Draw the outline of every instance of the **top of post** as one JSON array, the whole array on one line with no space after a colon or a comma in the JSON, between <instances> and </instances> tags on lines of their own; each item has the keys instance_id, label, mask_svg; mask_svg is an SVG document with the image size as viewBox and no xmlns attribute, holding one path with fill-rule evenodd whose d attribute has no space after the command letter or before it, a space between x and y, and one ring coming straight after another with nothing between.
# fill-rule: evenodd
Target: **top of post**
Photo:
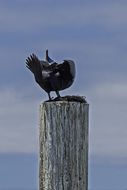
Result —
<instances>
[{"instance_id":1,"label":"top of post","mask_svg":"<svg viewBox=\"0 0 127 190\"><path fill-rule=\"evenodd\" d=\"M80 96L76 96L72 95L74 96L66 96L57 98L57 97L54 99L48 100L44 102L69 102L67 103L72 102L83 103L87 104L87 102L85 98L86 97Z\"/></svg>"}]
</instances>

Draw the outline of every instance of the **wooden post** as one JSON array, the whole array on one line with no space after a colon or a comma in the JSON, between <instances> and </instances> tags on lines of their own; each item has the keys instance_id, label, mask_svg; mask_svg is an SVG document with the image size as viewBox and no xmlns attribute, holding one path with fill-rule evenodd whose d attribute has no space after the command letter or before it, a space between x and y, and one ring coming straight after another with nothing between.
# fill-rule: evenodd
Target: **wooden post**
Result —
<instances>
[{"instance_id":1,"label":"wooden post","mask_svg":"<svg viewBox=\"0 0 127 190\"><path fill-rule=\"evenodd\" d=\"M84 103L74 102L60 101L54 102L45 102L40 104L40 128L39 132L40 152L39 175L39 190L88 190L88 108L89 108L88 104Z\"/></svg>"}]
</instances>

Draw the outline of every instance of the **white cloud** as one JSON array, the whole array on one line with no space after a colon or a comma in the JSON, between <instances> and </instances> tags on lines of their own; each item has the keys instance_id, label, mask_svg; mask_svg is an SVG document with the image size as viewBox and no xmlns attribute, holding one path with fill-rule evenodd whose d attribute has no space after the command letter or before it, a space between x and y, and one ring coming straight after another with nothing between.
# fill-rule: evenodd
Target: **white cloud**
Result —
<instances>
[{"instance_id":1,"label":"white cloud","mask_svg":"<svg viewBox=\"0 0 127 190\"><path fill-rule=\"evenodd\" d=\"M126 100L127 94L127 84L125 83L103 83L105 84L100 84L100 86L95 87L94 92L94 93L98 99L102 100L106 99L105 100L113 101L114 103L114 99L116 102L116 99L119 104L118 100L119 101L122 102Z\"/></svg>"},{"instance_id":2,"label":"white cloud","mask_svg":"<svg viewBox=\"0 0 127 190\"><path fill-rule=\"evenodd\" d=\"M12 89L4 89L0 91L0 108L1 106L0 113L0 152L28 152L37 152L38 150L37 142L38 140L38 134L39 114L38 116L39 110L39 104L37 100L35 99L29 100L27 97L27 100L23 99L22 95L16 91Z\"/></svg>"},{"instance_id":3,"label":"white cloud","mask_svg":"<svg viewBox=\"0 0 127 190\"><path fill-rule=\"evenodd\" d=\"M127 119L126 115L127 111L126 96L127 98L127 84L114 83L110 84L104 83L105 84L100 84L88 92L88 96L90 99L90 134L91 150L91 154L102 156L107 156L111 157L116 158L116 160L123 157L123 158L127 158L126 146L127 142L127 126L126 128Z\"/></svg>"}]
</instances>

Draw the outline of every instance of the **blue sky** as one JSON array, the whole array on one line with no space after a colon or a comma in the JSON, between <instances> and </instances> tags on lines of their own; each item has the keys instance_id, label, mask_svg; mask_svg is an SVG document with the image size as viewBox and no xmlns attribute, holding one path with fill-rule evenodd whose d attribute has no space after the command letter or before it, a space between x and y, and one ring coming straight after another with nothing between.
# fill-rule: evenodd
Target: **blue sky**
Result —
<instances>
[{"instance_id":1,"label":"blue sky","mask_svg":"<svg viewBox=\"0 0 127 190\"><path fill-rule=\"evenodd\" d=\"M45 0L0 0L0 57L1 61L0 68L0 153L0 160L4 155L6 158L4 163L4 158L0 163L0 176L4 176L3 172L14 178L6 183L6 178L2 177L0 184L0 189L7 188L37 188L37 173L38 134L39 112L39 103L47 99L47 94L35 84L33 76L25 67L25 60L31 53L35 53L42 60L45 56L45 50L48 48L51 57L60 62L64 59L68 58L74 60L76 64L76 78L72 87L60 93L62 95L69 94L86 96L87 100L90 105L90 124L89 147L89 188L92 190L117 190L121 190L127 188L127 183L125 178L127 165L127 150L126 146L127 142L127 129L126 127L127 119L126 115L127 111L127 103L126 99L127 95L127 76L126 72L127 68L127 10L127 2L124 0L89 0L71 1ZM27 177L29 176L27 185L25 180L16 184L15 180L18 174L19 179L23 174L24 169ZM25 159L27 164L28 159L37 160L25 165L22 161L21 157ZM21 173L17 171L19 160L21 164L20 168L24 167ZM9 166L15 163L14 169ZM32 175L31 166L35 172ZM36 179L33 183L33 175ZM100 176L101 180L97 177ZM12 154L17 156L11 156Z\"/></svg>"}]
</instances>

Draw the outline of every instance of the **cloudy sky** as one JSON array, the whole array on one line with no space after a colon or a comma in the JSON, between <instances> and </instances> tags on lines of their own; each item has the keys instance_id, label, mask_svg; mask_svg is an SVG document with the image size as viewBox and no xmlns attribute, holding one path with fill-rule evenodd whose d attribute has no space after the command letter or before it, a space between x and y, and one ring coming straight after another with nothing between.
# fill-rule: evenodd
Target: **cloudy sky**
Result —
<instances>
[{"instance_id":1,"label":"cloudy sky","mask_svg":"<svg viewBox=\"0 0 127 190\"><path fill-rule=\"evenodd\" d=\"M127 187L127 125L127 65L127 0L78 0L63 1L53 0L55 1L47 0L0 0L0 96L0 189L12 188L37 189L38 183L37 175L38 165L37 157L38 149L39 104L48 98L46 93L35 83L32 75L25 66L25 60L31 53L35 53L42 60L45 56L45 50L49 49L50 56L59 62L67 58L74 60L76 64L76 78L75 82L71 88L61 92L61 95L69 94L85 96L90 106L89 164L89 190L125 190Z\"/></svg>"}]
</instances>

